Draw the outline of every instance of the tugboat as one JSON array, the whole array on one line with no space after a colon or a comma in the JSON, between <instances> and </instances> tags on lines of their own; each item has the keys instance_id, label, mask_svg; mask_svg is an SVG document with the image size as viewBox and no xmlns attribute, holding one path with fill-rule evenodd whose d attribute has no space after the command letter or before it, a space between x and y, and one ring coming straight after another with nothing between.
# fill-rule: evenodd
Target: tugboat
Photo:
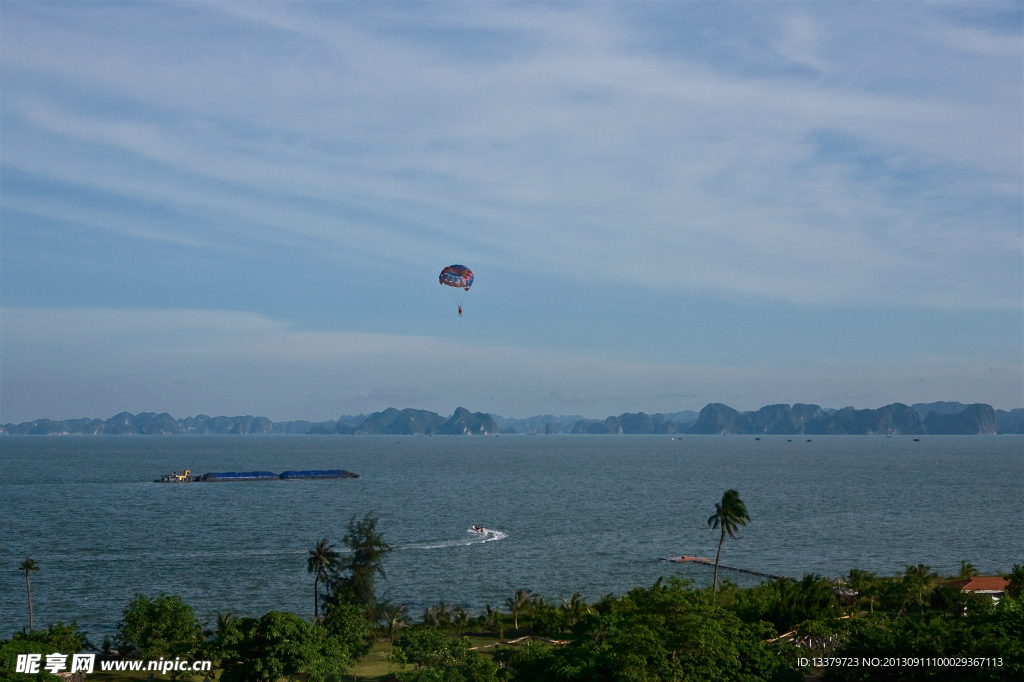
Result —
<instances>
[{"instance_id":1,"label":"tugboat","mask_svg":"<svg viewBox=\"0 0 1024 682\"><path fill-rule=\"evenodd\" d=\"M180 473L176 472L172 474L163 475L159 478L154 480L154 482L163 483L186 483L192 481L191 473L191 469L187 469Z\"/></svg>"}]
</instances>

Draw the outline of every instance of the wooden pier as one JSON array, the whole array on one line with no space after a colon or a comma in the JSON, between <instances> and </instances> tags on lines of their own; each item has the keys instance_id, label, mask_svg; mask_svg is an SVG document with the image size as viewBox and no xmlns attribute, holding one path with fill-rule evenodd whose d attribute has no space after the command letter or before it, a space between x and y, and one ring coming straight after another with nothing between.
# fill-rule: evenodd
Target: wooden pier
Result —
<instances>
[{"instance_id":1,"label":"wooden pier","mask_svg":"<svg viewBox=\"0 0 1024 682\"><path fill-rule=\"evenodd\" d=\"M714 567L715 563L713 560L704 557L684 555L682 556L665 558L664 561L675 563L696 563ZM733 567L719 564L719 569L723 569L776 580L780 579L783 577L768 573L752 570Z\"/></svg>"}]
</instances>

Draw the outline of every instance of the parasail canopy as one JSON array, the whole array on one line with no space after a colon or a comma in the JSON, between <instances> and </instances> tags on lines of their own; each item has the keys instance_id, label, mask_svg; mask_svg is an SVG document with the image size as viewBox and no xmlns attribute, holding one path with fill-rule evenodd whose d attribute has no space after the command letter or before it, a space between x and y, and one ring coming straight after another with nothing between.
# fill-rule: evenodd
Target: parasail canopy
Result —
<instances>
[{"instance_id":1,"label":"parasail canopy","mask_svg":"<svg viewBox=\"0 0 1024 682\"><path fill-rule=\"evenodd\" d=\"M467 292L472 285L474 278L473 272L468 268L462 265L455 264L446 267L440 272L439 280L440 284L458 288L464 288Z\"/></svg>"}]
</instances>

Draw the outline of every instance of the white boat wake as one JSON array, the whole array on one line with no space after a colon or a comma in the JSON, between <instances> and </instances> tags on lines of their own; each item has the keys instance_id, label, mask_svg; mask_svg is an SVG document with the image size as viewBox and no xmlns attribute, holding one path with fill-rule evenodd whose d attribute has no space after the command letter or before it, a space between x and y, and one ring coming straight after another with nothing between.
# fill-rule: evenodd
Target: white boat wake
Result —
<instances>
[{"instance_id":1,"label":"white boat wake","mask_svg":"<svg viewBox=\"0 0 1024 682\"><path fill-rule=\"evenodd\" d=\"M444 541L430 544L416 545L401 547L398 549L437 549L480 544L504 539L508 537L507 533L501 531L489 529L479 532L471 528L466 531L472 538Z\"/></svg>"}]
</instances>

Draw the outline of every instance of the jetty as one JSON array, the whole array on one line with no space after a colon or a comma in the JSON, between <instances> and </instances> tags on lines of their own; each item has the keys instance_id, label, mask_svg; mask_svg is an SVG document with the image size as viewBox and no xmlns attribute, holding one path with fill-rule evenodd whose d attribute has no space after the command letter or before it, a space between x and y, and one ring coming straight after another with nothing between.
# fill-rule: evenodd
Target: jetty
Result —
<instances>
[{"instance_id":1,"label":"jetty","mask_svg":"<svg viewBox=\"0 0 1024 682\"><path fill-rule=\"evenodd\" d=\"M708 558L697 556L683 555L683 556L663 558L662 560L674 563L694 563L706 565L714 567L715 561ZM781 579L783 576L776 575L748 569L738 568L719 564L719 569L723 569L766 578L774 580Z\"/></svg>"}]
</instances>

